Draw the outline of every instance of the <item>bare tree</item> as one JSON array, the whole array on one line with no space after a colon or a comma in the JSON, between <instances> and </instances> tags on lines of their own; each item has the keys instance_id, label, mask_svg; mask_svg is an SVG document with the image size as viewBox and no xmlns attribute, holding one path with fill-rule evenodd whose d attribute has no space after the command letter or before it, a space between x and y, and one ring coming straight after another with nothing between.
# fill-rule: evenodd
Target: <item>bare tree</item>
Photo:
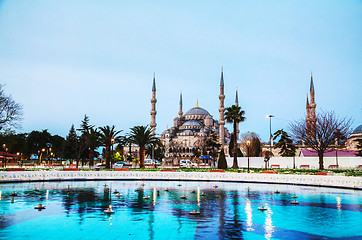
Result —
<instances>
[{"instance_id":1,"label":"bare tree","mask_svg":"<svg viewBox=\"0 0 362 240\"><path fill-rule=\"evenodd\" d=\"M333 149L335 140L335 135L337 131L340 136L346 137L350 134L352 121L350 118L341 118L336 115L333 111L326 111L319 114L317 114L315 123L307 124L304 119L290 123L290 127L293 135L295 139L299 140L304 142L307 147L311 148L317 152L319 159L319 169L324 169L323 161L323 157L324 153L328 151Z\"/></svg>"},{"instance_id":2,"label":"bare tree","mask_svg":"<svg viewBox=\"0 0 362 240\"><path fill-rule=\"evenodd\" d=\"M2 90L3 85L0 85L0 130L6 127L19 127L18 123L22 120L22 106L14 101L11 96L6 95L3 89Z\"/></svg>"},{"instance_id":3,"label":"bare tree","mask_svg":"<svg viewBox=\"0 0 362 240\"><path fill-rule=\"evenodd\" d=\"M261 143L260 138L258 134L254 132L247 132L241 135L241 147L243 152L245 153L249 152L248 151L247 141L250 141L249 154L249 155L253 157L257 157L260 156L261 152Z\"/></svg>"}]
</instances>

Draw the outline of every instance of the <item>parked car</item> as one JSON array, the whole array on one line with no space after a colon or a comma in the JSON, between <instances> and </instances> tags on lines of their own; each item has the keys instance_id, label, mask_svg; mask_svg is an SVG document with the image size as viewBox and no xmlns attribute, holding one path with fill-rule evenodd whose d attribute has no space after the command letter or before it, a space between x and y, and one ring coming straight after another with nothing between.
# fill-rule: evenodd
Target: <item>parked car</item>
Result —
<instances>
[{"instance_id":1,"label":"parked car","mask_svg":"<svg viewBox=\"0 0 362 240\"><path fill-rule=\"evenodd\" d=\"M113 166L113 168L125 168L132 167L132 164L128 163L124 161L118 161L120 162L116 162Z\"/></svg>"},{"instance_id":2,"label":"parked car","mask_svg":"<svg viewBox=\"0 0 362 240\"><path fill-rule=\"evenodd\" d=\"M161 164L158 160L152 159L145 159L145 166L156 166L154 165L158 166L161 166Z\"/></svg>"},{"instance_id":3,"label":"parked car","mask_svg":"<svg viewBox=\"0 0 362 240\"><path fill-rule=\"evenodd\" d=\"M184 159L186 160L180 160L180 167L183 168L197 168L198 166L197 164L190 161L191 160Z\"/></svg>"},{"instance_id":4,"label":"parked car","mask_svg":"<svg viewBox=\"0 0 362 240\"><path fill-rule=\"evenodd\" d=\"M96 171L99 171L102 167L102 169L106 167L106 164L104 163L97 163L94 168L95 168Z\"/></svg>"}]
</instances>

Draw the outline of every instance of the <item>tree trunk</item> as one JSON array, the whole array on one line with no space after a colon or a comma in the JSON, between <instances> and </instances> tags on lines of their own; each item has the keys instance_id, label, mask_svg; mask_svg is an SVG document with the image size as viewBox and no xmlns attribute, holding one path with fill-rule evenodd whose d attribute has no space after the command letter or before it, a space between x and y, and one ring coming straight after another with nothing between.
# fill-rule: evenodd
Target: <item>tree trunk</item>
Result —
<instances>
[{"instance_id":1,"label":"tree trunk","mask_svg":"<svg viewBox=\"0 0 362 240\"><path fill-rule=\"evenodd\" d=\"M106 168L109 169L110 167L110 146L106 146L105 152L106 160Z\"/></svg>"},{"instance_id":2,"label":"tree trunk","mask_svg":"<svg viewBox=\"0 0 362 240\"><path fill-rule=\"evenodd\" d=\"M295 169L295 156L293 156L293 169Z\"/></svg>"},{"instance_id":3,"label":"tree trunk","mask_svg":"<svg viewBox=\"0 0 362 240\"><path fill-rule=\"evenodd\" d=\"M89 166L92 167L94 166L94 150L92 149L90 149L89 154Z\"/></svg>"},{"instance_id":4,"label":"tree trunk","mask_svg":"<svg viewBox=\"0 0 362 240\"><path fill-rule=\"evenodd\" d=\"M145 161L144 163L145 159L145 146L140 146L140 168L145 168Z\"/></svg>"},{"instance_id":5,"label":"tree trunk","mask_svg":"<svg viewBox=\"0 0 362 240\"><path fill-rule=\"evenodd\" d=\"M322 170L324 169L323 158L323 151L321 154L319 151L318 155L319 159L319 169Z\"/></svg>"},{"instance_id":6,"label":"tree trunk","mask_svg":"<svg viewBox=\"0 0 362 240\"><path fill-rule=\"evenodd\" d=\"M237 129L236 130L237 126L235 119L233 125L234 130L234 134L233 132L234 138L234 143L233 156L234 154L233 159L233 164L232 168L238 168L237 157L237 131L236 133Z\"/></svg>"}]
</instances>

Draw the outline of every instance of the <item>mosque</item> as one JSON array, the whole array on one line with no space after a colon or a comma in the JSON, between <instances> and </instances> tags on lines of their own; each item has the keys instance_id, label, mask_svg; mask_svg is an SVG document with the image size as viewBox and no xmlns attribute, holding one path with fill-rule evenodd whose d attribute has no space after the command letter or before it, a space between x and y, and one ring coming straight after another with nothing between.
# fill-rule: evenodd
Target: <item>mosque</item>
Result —
<instances>
[{"instance_id":1,"label":"mosque","mask_svg":"<svg viewBox=\"0 0 362 240\"><path fill-rule=\"evenodd\" d=\"M225 128L224 111L225 113L224 101L225 97L224 92L224 87L223 68L221 71L220 88L219 101L220 99L219 112L219 120L215 119L208 111L200 107L197 102L195 107L183 113L182 92L180 95L178 116L175 117L173 121L173 126L162 132L160 139L165 148L165 157L169 159L172 158L186 158L191 159L195 156L197 152L201 155L208 155L205 153L201 152L205 143L207 138L211 136L211 134L216 134L220 143L227 153L228 148L226 147L230 140L230 132ZM156 123L156 92L155 75L153 79L151 107L152 105L151 114L151 121L150 126L154 134L155 133ZM238 104L237 93L236 91L236 104Z\"/></svg>"}]
</instances>

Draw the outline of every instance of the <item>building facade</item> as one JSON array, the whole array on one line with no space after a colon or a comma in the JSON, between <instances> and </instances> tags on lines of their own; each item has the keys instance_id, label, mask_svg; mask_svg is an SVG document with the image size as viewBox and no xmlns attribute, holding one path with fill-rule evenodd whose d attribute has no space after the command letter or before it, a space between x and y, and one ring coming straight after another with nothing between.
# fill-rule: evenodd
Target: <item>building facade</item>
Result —
<instances>
[{"instance_id":1,"label":"building facade","mask_svg":"<svg viewBox=\"0 0 362 240\"><path fill-rule=\"evenodd\" d=\"M160 139L165 148L165 157L169 159L176 159L185 158L192 159L197 156L208 155L208 152L204 152L206 141L214 133L217 137L219 142L225 150L230 140L230 134L225 127L224 112L225 112L224 103L225 96L224 93L224 85L223 68L221 72L219 102L220 100L219 111L219 119L214 119L212 115L206 110L200 107L197 102L196 106L183 113L183 108L182 93L180 93L178 115L174 118L172 127L162 132ZM155 99L152 101L151 122L152 126L155 126L154 117L152 114L155 107ZM152 90L156 90L154 86ZM155 91L152 95L155 96Z\"/></svg>"}]
</instances>

